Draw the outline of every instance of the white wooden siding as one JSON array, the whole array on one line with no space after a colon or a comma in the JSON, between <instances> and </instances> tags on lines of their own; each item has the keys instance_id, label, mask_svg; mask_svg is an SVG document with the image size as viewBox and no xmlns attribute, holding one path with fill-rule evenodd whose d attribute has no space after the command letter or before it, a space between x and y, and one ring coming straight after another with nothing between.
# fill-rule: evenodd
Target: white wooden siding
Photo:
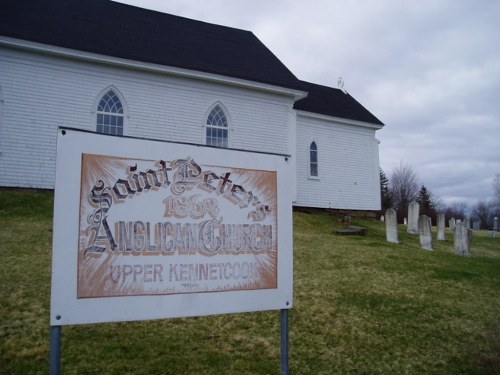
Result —
<instances>
[{"instance_id":1,"label":"white wooden siding","mask_svg":"<svg viewBox=\"0 0 500 375\"><path fill-rule=\"evenodd\" d=\"M7 49L0 49L0 85L3 98L0 110L0 186L44 188L53 188L55 175L56 135L58 126L64 126L94 131L96 126L96 106L102 91L111 86L117 89L124 100L126 114L124 127L126 135L164 140L205 144L205 117L210 107L217 101L223 104L231 121L230 144L232 148L287 154L291 154L289 131L291 126L289 110L293 103L291 99L283 96L195 80L87 63Z\"/></svg>"},{"instance_id":2,"label":"white wooden siding","mask_svg":"<svg viewBox=\"0 0 500 375\"><path fill-rule=\"evenodd\" d=\"M339 123L322 119L316 119L298 114L297 119L296 153L297 183L297 206L360 210L380 210L380 198L378 142L375 138L375 130L359 126ZM315 141L318 148L318 178L309 178L309 148L312 141Z\"/></svg>"}]
</instances>

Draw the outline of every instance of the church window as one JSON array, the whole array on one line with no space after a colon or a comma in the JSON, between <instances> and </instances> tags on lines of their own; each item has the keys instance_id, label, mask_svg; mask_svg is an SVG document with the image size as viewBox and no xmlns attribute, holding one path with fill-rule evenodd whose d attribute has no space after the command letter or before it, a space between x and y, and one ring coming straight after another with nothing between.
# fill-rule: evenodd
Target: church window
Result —
<instances>
[{"instance_id":1,"label":"church window","mask_svg":"<svg viewBox=\"0 0 500 375\"><path fill-rule=\"evenodd\" d=\"M118 96L112 88L104 94L99 102L97 110L97 132L100 133L115 135L123 135L124 113L123 106Z\"/></svg>"},{"instance_id":2,"label":"church window","mask_svg":"<svg viewBox=\"0 0 500 375\"><path fill-rule=\"evenodd\" d=\"M313 141L310 145L309 152L309 165L310 167L309 172L310 176L314 177L318 177L318 148L316 144L317 143Z\"/></svg>"},{"instance_id":3,"label":"church window","mask_svg":"<svg viewBox=\"0 0 500 375\"><path fill-rule=\"evenodd\" d=\"M210 112L207 118L206 125L206 144L210 146L221 147L228 148L228 130L229 130L227 118L221 106L217 104Z\"/></svg>"}]
</instances>

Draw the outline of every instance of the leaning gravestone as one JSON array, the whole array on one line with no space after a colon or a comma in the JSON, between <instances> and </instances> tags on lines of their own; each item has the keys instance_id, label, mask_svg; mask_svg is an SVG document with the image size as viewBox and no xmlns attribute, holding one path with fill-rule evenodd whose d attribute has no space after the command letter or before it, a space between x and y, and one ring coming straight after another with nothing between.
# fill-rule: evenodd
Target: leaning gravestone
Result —
<instances>
[{"instance_id":1,"label":"leaning gravestone","mask_svg":"<svg viewBox=\"0 0 500 375\"><path fill-rule=\"evenodd\" d=\"M455 229L454 238L454 242L455 254L463 256L470 256L470 247L472 239L472 230L466 228L465 223L457 222Z\"/></svg>"},{"instance_id":2,"label":"leaning gravestone","mask_svg":"<svg viewBox=\"0 0 500 375\"><path fill-rule=\"evenodd\" d=\"M393 209L388 209L386 212L385 218L386 226L386 238L387 242L394 243L399 243L398 237L397 216L396 211Z\"/></svg>"},{"instance_id":3,"label":"leaning gravestone","mask_svg":"<svg viewBox=\"0 0 500 375\"><path fill-rule=\"evenodd\" d=\"M418 220L418 230L420 241L421 248L428 250L433 250L432 236L431 225L431 218L425 215L421 215Z\"/></svg>"},{"instance_id":4,"label":"leaning gravestone","mask_svg":"<svg viewBox=\"0 0 500 375\"><path fill-rule=\"evenodd\" d=\"M418 234L418 230L419 210L419 205L418 203L413 201L409 204L408 211L408 225L407 232L410 234Z\"/></svg>"},{"instance_id":5,"label":"leaning gravestone","mask_svg":"<svg viewBox=\"0 0 500 375\"><path fill-rule=\"evenodd\" d=\"M445 214L441 213L437 215L437 240L442 241L446 240L445 239Z\"/></svg>"},{"instance_id":6,"label":"leaning gravestone","mask_svg":"<svg viewBox=\"0 0 500 375\"><path fill-rule=\"evenodd\" d=\"M456 222L454 218L451 218L449 221L449 227L451 231L454 231L455 230Z\"/></svg>"}]
</instances>

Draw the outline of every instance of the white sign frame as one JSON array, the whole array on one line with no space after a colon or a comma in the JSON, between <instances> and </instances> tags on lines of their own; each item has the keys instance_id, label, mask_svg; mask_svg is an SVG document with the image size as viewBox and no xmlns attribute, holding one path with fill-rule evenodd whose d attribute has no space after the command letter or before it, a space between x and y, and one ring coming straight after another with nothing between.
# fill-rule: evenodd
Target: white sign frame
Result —
<instances>
[{"instance_id":1,"label":"white sign frame","mask_svg":"<svg viewBox=\"0 0 500 375\"><path fill-rule=\"evenodd\" d=\"M116 137L70 129L58 130L54 216L51 305L50 321L52 326L109 322L145 320L270 310L290 309L293 305L293 254L292 189L288 185L292 180L292 169L287 157L279 155L258 153L125 137ZM215 290L146 295L121 295L78 298L78 273L81 249L81 212L83 204L82 172L84 155L100 155L104 157L151 161L164 160L168 161L190 158L204 166L274 173L276 182L276 202L274 207L276 220L274 231L276 266L276 284L271 288L219 291Z\"/></svg>"}]
</instances>

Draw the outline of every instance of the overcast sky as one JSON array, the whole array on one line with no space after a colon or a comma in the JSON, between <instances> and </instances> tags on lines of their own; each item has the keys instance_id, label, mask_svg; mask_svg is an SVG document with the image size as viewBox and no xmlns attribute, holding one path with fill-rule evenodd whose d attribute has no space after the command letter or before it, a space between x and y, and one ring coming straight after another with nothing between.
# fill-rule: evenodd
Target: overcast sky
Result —
<instances>
[{"instance_id":1,"label":"overcast sky","mask_svg":"<svg viewBox=\"0 0 500 375\"><path fill-rule=\"evenodd\" d=\"M466 201L470 209L480 199L485 200L493 196L492 182L495 174L500 173L500 0L494 0L350 0L238 0L119 0L129 4L203 21L252 31L299 79L337 88L338 77L343 77L344 87L349 93L384 123L386 127L376 133L380 143L380 165L388 177L399 163L409 164L416 173L420 182L447 204L457 201Z\"/></svg>"}]
</instances>

